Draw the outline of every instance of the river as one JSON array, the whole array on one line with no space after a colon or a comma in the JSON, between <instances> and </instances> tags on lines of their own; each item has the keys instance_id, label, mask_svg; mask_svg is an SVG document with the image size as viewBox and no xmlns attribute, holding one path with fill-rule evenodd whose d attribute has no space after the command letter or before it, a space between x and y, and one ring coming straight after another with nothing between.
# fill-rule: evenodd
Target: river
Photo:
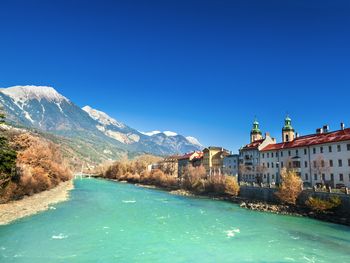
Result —
<instances>
[{"instance_id":1,"label":"river","mask_svg":"<svg viewBox=\"0 0 350 263\"><path fill-rule=\"evenodd\" d=\"M338 262L350 262L350 231L349 227L299 217L285 216L247 210L231 203L203 198L193 198L177 196L158 190L140 188L133 185L95 179L75 180L75 188L71 193L70 200L56 205L46 212L18 220L11 224L0 227L0 262L114 262Z\"/></svg>"}]
</instances>

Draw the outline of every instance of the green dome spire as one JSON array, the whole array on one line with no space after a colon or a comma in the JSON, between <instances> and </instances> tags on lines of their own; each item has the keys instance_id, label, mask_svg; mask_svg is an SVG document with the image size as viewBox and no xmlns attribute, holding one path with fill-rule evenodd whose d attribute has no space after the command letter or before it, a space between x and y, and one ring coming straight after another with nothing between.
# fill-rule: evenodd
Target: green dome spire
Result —
<instances>
[{"instance_id":1,"label":"green dome spire","mask_svg":"<svg viewBox=\"0 0 350 263\"><path fill-rule=\"evenodd\" d=\"M281 130L286 131L294 131L294 130L291 124L291 118L287 115L285 119L285 123L283 129Z\"/></svg>"},{"instance_id":2,"label":"green dome spire","mask_svg":"<svg viewBox=\"0 0 350 263\"><path fill-rule=\"evenodd\" d=\"M259 123L256 118L253 123L253 127L251 131L251 134L262 134L259 128Z\"/></svg>"}]
</instances>

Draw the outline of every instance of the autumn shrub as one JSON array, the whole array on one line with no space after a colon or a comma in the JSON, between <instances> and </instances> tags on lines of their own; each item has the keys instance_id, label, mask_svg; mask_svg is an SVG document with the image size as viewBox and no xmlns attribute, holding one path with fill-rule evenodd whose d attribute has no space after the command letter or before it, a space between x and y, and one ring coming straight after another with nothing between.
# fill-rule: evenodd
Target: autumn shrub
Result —
<instances>
[{"instance_id":1,"label":"autumn shrub","mask_svg":"<svg viewBox=\"0 0 350 263\"><path fill-rule=\"evenodd\" d=\"M206 173L205 168L202 166L196 167L189 166L185 167L181 181L181 188L198 193L201 193L205 191L205 187Z\"/></svg>"},{"instance_id":2,"label":"autumn shrub","mask_svg":"<svg viewBox=\"0 0 350 263\"><path fill-rule=\"evenodd\" d=\"M298 197L302 190L302 182L301 178L297 175L295 171L291 170L288 170L284 168L281 173L281 176L282 182L276 194L278 198L279 198L281 202L294 205L295 204Z\"/></svg>"},{"instance_id":3,"label":"autumn shrub","mask_svg":"<svg viewBox=\"0 0 350 263\"><path fill-rule=\"evenodd\" d=\"M26 195L31 195L51 188L59 184L60 182L69 180L71 177L71 172L66 162L62 157L58 146L47 140L32 135L28 133L22 133L12 137L11 140L11 146L17 153L15 176L7 186L2 189L1 196L1 201L5 202L12 199L18 199Z\"/></svg>"},{"instance_id":4,"label":"autumn shrub","mask_svg":"<svg viewBox=\"0 0 350 263\"><path fill-rule=\"evenodd\" d=\"M309 198L306 202L306 204L310 209L314 211L323 213L324 212L329 211L341 205L341 200L339 197L333 196L328 199L323 199L315 197L309 197Z\"/></svg>"},{"instance_id":5,"label":"autumn shrub","mask_svg":"<svg viewBox=\"0 0 350 263\"><path fill-rule=\"evenodd\" d=\"M230 195L237 196L239 194L239 190L240 188L236 177L228 176L226 176L225 179L225 193L229 194Z\"/></svg>"},{"instance_id":6,"label":"autumn shrub","mask_svg":"<svg viewBox=\"0 0 350 263\"><path fill-rule=\"evenodd\" d=\"M210 176L209 176L205 182L205 191L208 192L219 194L224 194L225 192L225 182L226 178L223 174L215 173Z\"/></svg>"}]
</instances>

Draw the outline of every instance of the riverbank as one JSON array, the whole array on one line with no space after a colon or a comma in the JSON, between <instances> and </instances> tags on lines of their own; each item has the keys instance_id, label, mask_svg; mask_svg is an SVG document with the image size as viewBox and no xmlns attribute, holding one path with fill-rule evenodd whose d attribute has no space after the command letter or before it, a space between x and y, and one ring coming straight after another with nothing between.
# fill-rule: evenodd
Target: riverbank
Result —
<instances>
[{"instance_id":1,"label":"riverbank","mask_svg":"<svg viewBox=\"0 0 350 263\"><path fill-rule=\"evenodd\" d=\"M4 204L0 204L0 225L8 224L13 221L27 216L33 215L39 212L49 209L51 205L67 200L69 197L69 193L74 187L73 180L69 180L61 183L56 187L52 189L35 194L31 196L27 196L20 200L14 201Z\"/></svg>"},{"instance_id":2,"label":"riverbank","mask_svg":"<svg viewBox=\"0 0 350 263\"><path fill-rule=\"evenodd\" d=\"M279 204L275 203L271 203L245 198L240 197L242 196L234 196L226 194L219 195L213 193L197 194L187 190L181 189L176 189L151 185L142 184L131 182L125 181L121 181L124 183L128 183L133 184L139 187L157 189L169 192L169 194L176 195L191 197L202 197L209 198L214 200L218 200L225 201L237 204L242 208L257 211L277 214L282 215L294 216L299 217L306 217L314 219L343 225L350 226L350 218L345 215L341 215L329 212L327 213L318 213L311 211L307 207L298 205L294 206ZM122 182L114 179L110 181L117 182ZM101 177L100 178L105 180L105 178Z\"/></svg>"}]
</instances>

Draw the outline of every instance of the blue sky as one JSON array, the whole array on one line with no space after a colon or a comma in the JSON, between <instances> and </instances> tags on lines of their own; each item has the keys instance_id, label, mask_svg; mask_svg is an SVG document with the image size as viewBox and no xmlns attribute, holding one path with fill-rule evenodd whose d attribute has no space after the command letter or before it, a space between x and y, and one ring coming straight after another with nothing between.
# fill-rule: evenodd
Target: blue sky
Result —
<instances>
[{"instance_id":1,"label":"blue sky","mask_svg":"<svg viewBox=\"0 0 350 263\"><path fill-rule=\"evenodd\" d=\"M203 144L223 146L235 151L249 140L249 132L255 115L258 119L264 132L268 131L279 140L284 117L288 111L299 134L310 133L323 124L329 124L332 130L338 129L341 120L350 126L350 1L279 1L244 0L240 1L100 1L31 1L1 0L0 5L0 87L29 84L53 86L61 93L80 106L88 105L104 111L119 120L141 131L158 130L170 130L197 137Z\"/></svg>"}]
</instances>

